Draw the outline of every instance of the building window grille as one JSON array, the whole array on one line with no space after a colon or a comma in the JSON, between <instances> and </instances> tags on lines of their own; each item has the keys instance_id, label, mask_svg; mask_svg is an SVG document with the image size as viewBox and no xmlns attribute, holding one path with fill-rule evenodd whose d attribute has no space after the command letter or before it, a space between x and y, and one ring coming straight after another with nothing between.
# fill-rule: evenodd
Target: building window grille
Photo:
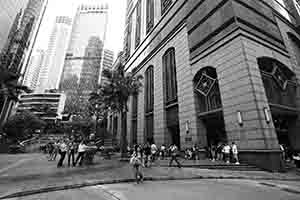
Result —
<instances>
[{"instance_id":1,"label":"building window grille","mask_svg":"<svg viewBox=\"0 0 300 200\"><path fill-rule=\"evenodd\" d=\"M132 22L132 17L130 16L128 20L127 30L126 31L127 33L126 38L125 53L125 57L126 61L130 56L131 50L131 38Z\"/></svg>"},{"instance_id":2,"label":"building window grille","mask_svg":"<svg viewBox=\"0 0 300 200\"><path fill-rule=\"evenodd\" d=\"M139 46L140 42L141 25L141 0L139 0L136 7L136 28L135 47L137 48Z\"/></svg>"},{"instance_id":3,"label":"building window grille","mask_svg":"<svg viewBox=\"0 0 300 200\"><path fill-rule=\"evenodd\" d=\"M145 130L145 139L148 141L153 141L154 129L153 117L154 101L154 81L153 66L149 66L151 67L148 67L145 73L145 125L146 123Z\"/></svg>"},{"instance_id":4,"label":"building window grille","mask_svg":"<svg viewBox=\"0 0 300 200\"><path fill-rule=\"evenodd\" d=\"M148 34L152 29L154 25L154 0L147 0L147 9L146 16L147 14L146 23L146 33Z\"/></svg>"},{"instance_id":5,"label":"building window grille","mask_svg":"<svg viewBox=\"0 0 300 200\"><path fill-rule=\"evenodd\" d=\"M267 98L269 103L273 104L286 106L291 107L296 107L296 100L295 93L296 95L297 84L295 80L295 74L284 65L277 60L265 57L261 57L263 58L258 58L258 63L260 71L262 75L262 80L264 85Z\"/></svg>"},{"instance_id":6,"label":"building window grille","mask_svg":"<svg viewBox=\"0 0 300 200\"><path fill-rule=\"evenodd\" d=\"M171 6L172 2L172 0L161 0L161 8L162 16L164 14L167 9Z\"/></svg>"},{"instance_id":7,"label":"building window grille","mask_svg":"<svg viewBox=\"0 0 300 200\"><path fill-rule=\"evenodd\" d=\"M154 101L154 81L153 70L153 66L151 66L146 70L145 75L145 108L146 113L152 112L153 111Z\"/></svg>"},{"instance_id":8,"label":"building window grille","mask_svg":"<svg viewBox=\"0 0 300 200\"><path fill-rule=\"evenodd\" d=\"M217 79L217 74L215 69L211 67L206 67L197 73L194 79L194 87L196 95L197 100L198 110L201 112L206 112L216 110L222 108L222 104L221 99L219 87Z\"/></svg>"},{"instance_id":9,"label":"building window grille","mask_svg":"<svg viewBox=\"0 0 300 200\"><path fill-rule=\"evenodd\" d=\"M169 48L163 56L163 60L164 86L164 90L165 104L167 105L172 104L177 102L177 86L176 69L175 52L175 48Z\"/></svg>"}]
</instances>

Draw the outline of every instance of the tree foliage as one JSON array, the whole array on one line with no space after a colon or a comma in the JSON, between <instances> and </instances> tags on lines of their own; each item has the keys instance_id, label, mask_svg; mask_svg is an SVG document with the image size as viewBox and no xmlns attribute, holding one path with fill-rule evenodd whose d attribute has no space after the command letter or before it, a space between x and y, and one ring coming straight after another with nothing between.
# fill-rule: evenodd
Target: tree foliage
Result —
<instances>
[{"instance_id":1,"label":"tree foliage","mask_svg":"<svg viewBox=\"0 0 300 200\"><path fill-rule=\"evenodd\" d=\"M140 75L135 76L131 73L125 73L120 66L117 70L111 70L105 69L103 72L103 76L107 79L107 83L100 85L97 91L92 93L90 100L95 103L95 102L102 107L103 110L107 110L119 112L128 111L127 104L128 100L131 95L138 94L142 85L141 81L143 77Z\"/></svg>"},{"instance_id":2,"label":"tree foliage","mask_svg":"<svg viewBox=\"0 0 300 200\"><path fill-rule=\"evenodd\" d=\"M139 93L142 86L142 82L141 81L143 77L140 75L135 75L132 73L124 73L124 68L121 63L116 70L111 70L105 69L103 72L103 76L107 79L106 83L100 85L97 91L91 93L90 97L90 101L93 105L97 105L101 113L105 115L108 112L114 112L121 113L121 119L122 117L121 124L122 129L121 138L121 144L122 156L124 156L126 151L127 145L127 131L126 124L127 122L126 117L128 109L127 104L128 100L131 95L135 95Z\"/></svg>"},{"instance_id":3,"label":"tree foliage","mask_svg":"<svg viewBox=\"0 0 300 200\"><path fill-rule=\"evenodd\" d=\"M27 93L33 92L26 86L25 86L18 84L18 81L20 77L20 75L13 72L3 66L0 65L0 95L3 95L7 97L12 100L17 101L18 99L18 95L23 91Z\"/></svg>"},{"instance_id":4,"label":"tree foliage","mask_svg":"<svg viewBox=\"0 0 300 200\"><path fill-rule=\"evenodd\" d=\"M42 120L32 113L28 111L23 111L21 112L11 116L4 125L3 128L4 131L7 135L10 138L18 140L26 139L32 135L35 129L40 129L46 125L46 123Z\"/></svg>"}]
</instances>

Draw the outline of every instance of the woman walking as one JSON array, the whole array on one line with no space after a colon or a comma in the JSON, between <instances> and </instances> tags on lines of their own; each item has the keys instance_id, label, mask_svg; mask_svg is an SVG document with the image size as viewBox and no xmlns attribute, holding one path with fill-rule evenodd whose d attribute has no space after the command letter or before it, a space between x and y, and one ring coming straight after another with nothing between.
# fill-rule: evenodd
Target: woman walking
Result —
<instances>
[{"instance_id":1,"label":"woman walking","mask_svg":"<svg viewBox=\"0 0 300 200\"><path fill-rule=\"evenodd\" d=\"M63 164L68 148L66 142L63 140L60 144L59 149L60 159L57 165L58 168L63 166Z\"/></svg>"},{"instance_id":2,"label":"woman walking","mask_svg":"<svg viewBox=\"0 0 300 200\"><path fill-rule=\"evenodd\" d=\"M132 164L134 172L134 174L137 184L140 184L138 183L143 182L143 175L141 169L143 167L143 163L142 158L143 158L142 151L141 147L137 145L134 147L134 151L131 157L130 162Z\"/></svg>"}]
</instances>

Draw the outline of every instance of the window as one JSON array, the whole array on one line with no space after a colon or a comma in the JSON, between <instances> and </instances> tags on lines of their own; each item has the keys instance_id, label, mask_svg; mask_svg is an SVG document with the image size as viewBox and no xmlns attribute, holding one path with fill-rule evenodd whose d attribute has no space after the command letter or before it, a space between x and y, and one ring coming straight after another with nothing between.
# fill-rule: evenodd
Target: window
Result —
<instances>
[{"instance_id":1,"label":"window","mask_svg":"<svg viewBox=\"0 0 300 200\"><path fill-rule=\"evenodd\" d=\"M153 118L154 120L153 114L149 114L151 115L146 115L145 118L145 135L146 133L145 139L145 143L146 141L153 142L154 138L153 139L154 133L154 122Z\"/></svg>"},{"instance_id":2,"label":"window","mask_svg":"<svg viewBox=\"0 0 300 200\"><path fill-rule=\"evenodd\" d=\"M175 52L175 48L171 48L167 50L163 57L163 62L164 84L165 104L167 105L177 102L177 86L176 71Z\"/></svg>"},{"instance_id":3,"label":"window","mask_svg":"<svg viewBox=\"0 0 300 200\"><path fill-rule=\"evenodd\" d=\"M153 70L153 66L151 66L146 70L145 75L145 109L146 113L153 112L154 100L154 83Z\"/></svg>"},{"instance_id":4,"label":"window","mask_svg":"<svg viewBox=\"0 0 300 200\"><path fill-rule=\"evenodd\" d=\"M135 44L135 48L137 48L138 47L140 43L140 39L141 25L141 0L139 0L136 7L136 29Z\"/></svg>"},{"instance_id":5,"label":"window","mask_svg":"<svg viewBox=\"0 0 300 200\"><path fill-rule=\"evenodd\" d=\"M172 0L161 0L161 11L163 15L168 8L169 8L172 3Z\"/></svg>"},{"instance_id":6,"label":"window","mask_svg":"<svg viewBox=\"0 0 300 200\"><path fill-rule=\"evenodd\" d=\"M197 109L199 113L215 110L222 108L222 105L220 93L217 77L217 73L214 67L206 67L202 69L195 75L194 80L194 87L197 103Z\"/></svg>"},{"instance_id":7,"label":"window","mask_svg":"<svg viewBox=\"0 0 300 200\"><path fill-rule=\"evenodd\" d=\"M154 24L154 0L147 0L147 12L146 16L147 14L146 23L146 33L149 33L152 28L153 28Z\"/></svg>"},{"instance_id":8,"label":"window","mask_svg":"<svg viewBox=\"0 0 300 200\"><path fill-rule=\"evenodd\" d=\"M126 29L127 35L127 37L125 49L126 54L125 57L127 60L130 56L131 48L131 37L132 21L132 17L130 16L128 20L127 31Z\"/></svg>"},{"instance_id":9,"label":"window","mask_svg":"<svg viewBox=\"0 0 300 200\"><path fill-rule=\"evenodd\" d=\"M153 66L149 66L145 73L145 131L146 135L145 137L146 141L153 141L154 124L153 121L154 115L153 117L154 101L154 81Z\"/></svg>"},{"instance_id":10,"label":"window","mask_svg":"<svg viewBox=\"0 0 300 200\"><path fill-rule=\"evenodd\" d=\"M262 76L263 83L265 88L266 95L268 99L269 103L273 104L282 105L290 107L296 107L296 98L295 94L296 94L297 85L295 79L295 74L291 71L284 65L278 61L274 59L265 57L260 57L262 58L258 58L258 63Z\"/></svg>"},{"instance_id":11,"label":"window","mask_svg":"<svg viewBox=\"0 0 300 200\"><path fill-rule=\"evenodd\" d=\"M137 122L138 106L138 95L133 95L132 98L132 114L131 125L132 123L131 132L131 145L137 144Z\"/></svg>"}]
</instances>

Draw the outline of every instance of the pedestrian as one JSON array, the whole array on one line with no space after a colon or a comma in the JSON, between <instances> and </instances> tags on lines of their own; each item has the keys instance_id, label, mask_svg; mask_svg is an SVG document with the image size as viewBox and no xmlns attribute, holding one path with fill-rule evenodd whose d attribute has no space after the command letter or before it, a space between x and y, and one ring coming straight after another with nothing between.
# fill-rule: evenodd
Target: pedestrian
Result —
<instances>
[{"instance_id":1,"label":"pedestrian","mask_svg":"<svg viewBox=\"0 0 300 200\"><path fill-rule=\"evenodd\" d=\"M216 153L216 146L215 145L211 145L210 149L211 153L211 159L213 163L215 161Z\"/></svg>"},{"instance_id":2,"label":"pedestrian","mask_svg":"<svg viewBox=\"0 0 300 200\"><path fill-rule=\"evenodd\" d=\"M71 163L70 163L72 160L72 166L76 165L75 164L75 145L74 141L70 140L68 144L68 166L69 168Z\"/></svg>"},{"instance_id":3,"label":"pedestrian","mask_svg":"<svg viewBox=\"0 0 300 200\"><path fill-rule=\"evenodd\" d=\"M74 168L79 160L79 166L82 166L83 162L83 161L87 147L87 145L86 145L84 140L82 140L79 145L78 148L78 154L76 160L74 164Z\"/></svg>"},{"instance_id":4,"label":"pedestrian","mask_svg":"<svg viewBox=\"0 0 300 200\"><path fill-rule=\"evenodd\" d=\"M222 143L219 142L216 149L217 159L218 160L223 160L223 156L222 151L223 147Z\"/></svg>"},{"instance_id":5,"label":"pedestrian","mask_svg":"<svg viewBox=\"0 0 300 200\"><path fill-rule=\"evenodd\" d=\"M170 168L174 160L176 162L178 167L181 168L181 165L177 158L179 154L178 149L178 147L174 144L170 146L170 148L171 158L169 164L169 166Z\"/></svg>"},{"instance_id":6,"label":"pedestrian","mask_svg":"<svg viewBox=\"0 0 300 200\"><path fill-rule=\"evenodd\" d=\"M151 148L151 161L152 163L155 162L156 158L156 155L158 150L156 145L154 144L156 143L152 143Z\"/></svg>"},{"instance_id":7,"label":"pedestrian","mask_svg":"<svg viewBox=\"0 0 300 200\"><path fill-rule=\"evenodd\" d=\"M233 159L236 165L237 163L237 165L240 164L239 162L238 155L238 149L236 144L234 143L236 142L232 142L231 151L232 151Z\"/></svg>"},{"instance_id":8,"label":"pedestrian","mask_svg":"<svg viewBox=\"0 0 300 200\"><path fill-rule=\"evenodd\" d=\"M195 162L198 158L198 148L196 144L194 144L192 148L192 158Z\"/></svg>"},{"instance_id":9,"label":"pedestrian","mask_svg":"<svg viewBox=\"0 0 300 200\"><path fill-rule=\"evenodd\" d=\"M150 167L151 163L150 164L151 158L151 147L149 142L145 142L147 143L145 144L143 149L144 155L144 163L145 167Z\"/></svg>"},{"instance_id":10,"label":"pedestrian","mask_svg":"<svg viewBox=\"0 0 300 200\"><path fill-rule=\"evenodd\" d=\"M49 156L48 157L48 161L51 161L54 150L54 146L52 142L49 142L48 145L48 150Z\"/></svg>"},{"instance_id":11,"label":"pedestrian","mask_svg":"<svg viewBox=\"0 0 300 200\"><path fill-rule=\"evenodd\" d=\"M54 149L52 157L52 160L55 161L57 156L59 152L60 140L57 140L54 144Z\"/></svg>"},{"instance_id":12,"label":"pedestrian","mask_svg":"<svg viewBox=\"0 0 300 200\"><path fill-rule=\"evenodd\" d=\"M165 153L166 150L166 147L163 143L160 148L160 154L161 160L164 160L165 156L166 151Z\"/></svg>"},{"instance_id":13,"label":"pedestrian","mask_svg":"<svg viewBox=\"0 0 300 200\"><path fill-rule=\"evenodd\" d=\"M59 146L59 149L60 159L57 165L58 169L60 167L62 167L63 163L64 160L67 152L67 148L68 148L66 143L63 139Z\"/></svg>"},{"instance_id":14,"label":"pedestrian","mask_svg":"<svg viewBox=\"0 0 300 200\"><path fill-rule=\"evenodd\" d=\"M283 144L279 144L280 147L282 160L285 161L286 159L286 153L284 152L286 152Z\"/></svg>"},{"instance_id":15,"label":"pedestrian","mask_svg":"<svg viewBox=\"0 0 300 200\"><path fill-rule=\"evenodd\" d=\"M137 184L140 184L138 183L143 182L143 176L142 172L143 162L143 156L142 149L139 145L135 145L133 154L132 155L130 160L130 164L132 164L134 173L134 176L136 180Z\"/></svg>"},{"instance_id":16,"label":"pedestrian","mask_svg":"<svg viewBox=\"0 0 300 200\"><path fill-rule=\"evenodd\" d=\"M229 145L228 144L227 142L224 146L222 152L223 150L225 162L228 164L230 163L229 158L230 160L230 153L231 149Z\"/></svg>"}]
</instances>

